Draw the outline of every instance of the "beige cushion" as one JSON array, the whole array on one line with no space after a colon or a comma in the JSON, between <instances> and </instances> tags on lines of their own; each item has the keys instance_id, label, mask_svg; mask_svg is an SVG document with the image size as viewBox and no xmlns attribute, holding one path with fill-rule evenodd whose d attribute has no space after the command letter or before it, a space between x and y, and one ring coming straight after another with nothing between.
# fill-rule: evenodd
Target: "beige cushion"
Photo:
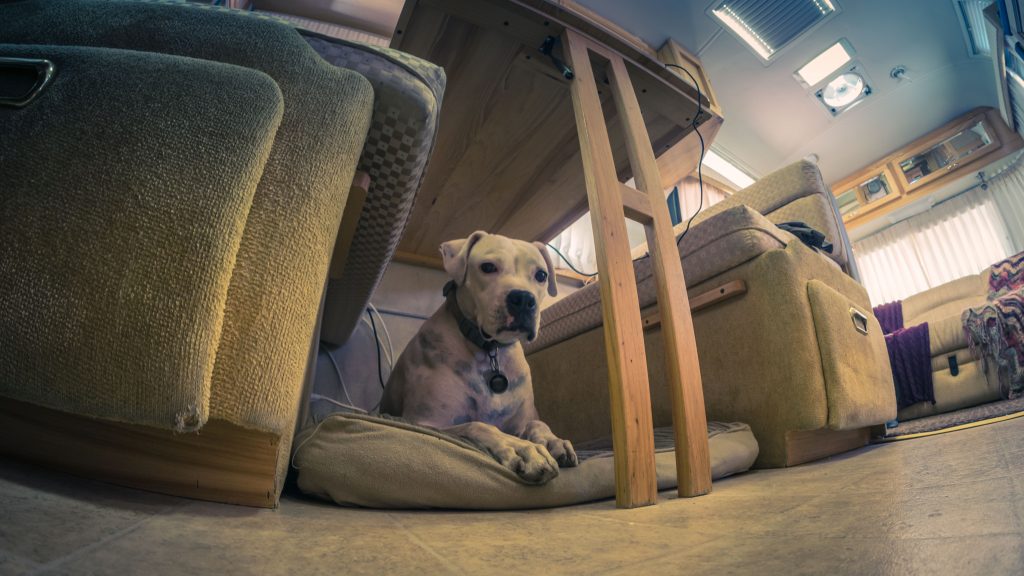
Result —
<instances>
[{"instance_id":1,"label":"beige cushion","mask_svg":"<svg viewBox=\"0 0 1024 576\"><path fill-rule=\"evenodd\" d=\"M802 221L823 233L835 248L828 256L840 265L845 265L849 259L840 237L841 224L831 204L831 190L825 185L817 165L805 161L799 161L778 170L762 178L750 186L734 194L700 214L695 220L695 224L737 205L747 205L775 224L790 221Z\"/></svg>"},{"instance_id":2,"label":"beige cushion","mask_svg":"<svg viewBox=\"0 0 1024 576\"><path fill-rule=\"evenodd\" d=\"M20 110L0 108L0 378L0 395L77 414L182 431L199 428L207 420L212 375L222 333L223 312L244 226L283 111L282 95L270 77L257 71L202 60L124 50L47 46L2 46L0 56L50 58L58 70L50 86L30 105Z\"/></svg>"},{"instance_id":3,"label":"beige cushion","mask_svg":"<svg viewBox=\"0 0 1024 576\"><path fill-rule=\"evenodd\" d=\"M990 364L988 374L984 370L984 361L974 361L961 364L957 375L953 376L947 367L933 373L933 380L936 403L922 402L904 408L898 412L897 418L902 421L948 412L999 400L1000 396L998 379L995 375L996 371Z\"/></svg>"},{"instance_id":4,"label":"beige cushion","mask_svg":"<svg viewBox=\"0 0 1024 576\"><path fill-rule=\"evenodd\" d=\"M542 486L527 485L481 450L464 441L431 429L388 419L350 414L332 414L317 426L298 434L293 462L298 472L297 482L300 489L308 494L341 504L380 508L521 509L561 506L612 497L615 493L613 458L603 454L584 460L577 468L561 469L558 476ZM749 469L758 453L757 443L747 424L710 422L708 426L712 478L716 479ZM656 458L658 490L666 490L676 486L675 453L669 447L659 449Z\"/></svg>"},{"instance_id":5,"label":"beige cushion","mask_svg":"<svg viewBox=\"0 0 1024 576\"><path fill-rule=\"evenodd\" d=\"M904 299L902 304L904 321L904 326L913 326L927 321L931 322L954 314L958 316L965 308L983 305L987 301L988 289L988 273L984 272L979 274L963 277L914 295Z\"/></svg>"},{"instance_id":6,"label":"beige cushion","mask_svg":"<svg viewBox=\"0 0 1024 576\"><path fill-rule=\"evenodd\" d=\"M930 351L932 356L944 355L967 347L967 340L963 330L960 314L948 316L939 320L929 322Z\"/></svg>"},{"instance_id":7,"label":"beige cushion","mask_svg":"<svg viewBox=\"0 0 1024 576\"><path fill-rule=\"evenodd\" d=\"M779 229L758 213L746 206L735 206L712 217L693 227L680 243L679 250L688 287L696 285L752 259L769 250L783 248L793 239L792 235ZM542 312L542 326L537 339L527 347L527 353L532 353L602 324L600 288L598 283L593 283L567 297L557 301ZM642 258L633 262L641 308L655 304L657 288L653 275L650 258Z\"/></svg>"}]
</instances>

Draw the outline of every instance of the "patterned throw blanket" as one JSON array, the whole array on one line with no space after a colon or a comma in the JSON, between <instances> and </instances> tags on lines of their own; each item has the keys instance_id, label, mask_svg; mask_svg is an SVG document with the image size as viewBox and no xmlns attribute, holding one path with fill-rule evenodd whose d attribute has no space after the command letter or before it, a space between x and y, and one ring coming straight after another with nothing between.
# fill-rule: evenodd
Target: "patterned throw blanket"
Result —
<instances>
[{"instance_id":1,"label":"patterned throw blanket","mask_svg":"<svg viewBox=\"0 0 1024 576\"><path fill-rule=\"evenodd\" d=\"M1002 397L1012 399L1024 396L1024 253L1020 253L993 265L990 270L988 304L965 310L960 318L973 356L994 361L997 366Z\"/></svg>"}]
</instances>

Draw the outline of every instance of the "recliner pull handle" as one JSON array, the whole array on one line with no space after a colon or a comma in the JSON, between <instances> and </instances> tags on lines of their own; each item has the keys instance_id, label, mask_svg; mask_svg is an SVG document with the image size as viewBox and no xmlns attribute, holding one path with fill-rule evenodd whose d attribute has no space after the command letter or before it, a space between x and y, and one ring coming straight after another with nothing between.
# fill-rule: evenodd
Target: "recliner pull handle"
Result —
<instances>
[{"instance_id":1,"label":"recliner pull handle","mask_svg":"<svg viewBox=\"0 0 1024 576\"><path fill-rule=\"evenodd\" d=\"M856 330L862 334L868 334L868 320L865 314L854 308L850 308L850 313L853 324Z\"/></svg>"},{"instance_id":2,"label":"recliner pull handle","mask_svg":"<svg viewBox=\"0 0 1024 576\"><path fill-rule=\"evenodd\" d=\"M55 69L53 62L45 59L6 57L0 57L0 106L20 108L32 102L50 82L54 75Z\"/></svg>"}]
</instances>

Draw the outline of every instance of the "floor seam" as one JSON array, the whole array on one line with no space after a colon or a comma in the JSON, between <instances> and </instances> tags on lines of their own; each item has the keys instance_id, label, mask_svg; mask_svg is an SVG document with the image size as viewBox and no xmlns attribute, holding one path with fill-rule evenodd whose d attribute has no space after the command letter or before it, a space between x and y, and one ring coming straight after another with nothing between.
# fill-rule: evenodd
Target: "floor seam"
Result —
<instances>
[{"instance_id":1,"label":"floor seam","mask_svg":"<svg viewBox=\"0 0 1024 576\"><path fill-rule=\"evenodd\" d=\"M133 524L90 544L83 546L62 557L40 565L31 573L34 575L39 575L44 574L61 566L85 554L115 541L133 532L155 518L169 511L179 508L181 505L171 505L153 514L141 519Z\"/></svg>"},{"instance_id":2,"label":"floor seam","mask_svg":"<svg viewBox=\"0 0 1024 576\"><path fill-rule=\"evenodd\" d=\"M452 573L456 574L465 575L466 572L446 558L425 542L417 535L392 514L388 513L387 515L398 528L404 532L411 541L436 559Z\"/></svg>"}]
</instances>

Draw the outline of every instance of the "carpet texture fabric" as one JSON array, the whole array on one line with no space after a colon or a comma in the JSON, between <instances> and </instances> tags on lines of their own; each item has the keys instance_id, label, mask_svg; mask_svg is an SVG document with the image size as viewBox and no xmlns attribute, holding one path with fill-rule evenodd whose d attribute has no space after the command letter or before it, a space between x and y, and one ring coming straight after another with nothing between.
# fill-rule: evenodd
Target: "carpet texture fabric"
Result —
<instances>
[{"instance_id":1,"label":"carpet texture fabric","mask_svg":"<svg viewBox=\"0 0 1024 576\"><path fill-rule=\"evenodd\" d=\"M198 429L209 416L210 383L220 338L225 301L245 223L283 111L283 100L276 84L262 72L220 63L158 54L98 48L0 45L0 56L50 59L57 69L53 81L31 105L18 109L0 108L0 342L0 395L79 414L182 431Z\"/></svg>"},{"instance_id":2,"label":"carpet texture fabric","mask_svg":"<svg viewBox=\"0 0 1024 576\"><path fill-rule=\"evenodd\" d=\"M293 463L298 472L297 486L307 494L343 505L390 509L437 508L468 510L505 510L555 507L612 497L615 493L613 460L605 453L593 454L576 468L561 469L558 476L542 486L523 484L514 473L500 465L489 455L467 442L432 429L379 417L338 413L297 435ZM749 469L758 453L757 442L746 425L709 423L709 447L713 479L717 479ZM662 446L656 456L658 490L667 490L676 487L675 453L670 446Z\"/></svg>"},{"instance_id":3,"label":"carpet texture fabric","mask_svg":"<svg viewBox=\"0 0 1024 576\"><path fill-rule=\"evenodd\" d=\"M884 438L891 438L938 431L949 428L1014 414L1024 412L1024 397L1012 400L1002 400L940 414L900 422L896 427L886 429Z\"/></svg>"},{"instance_id":4,"label":"carpet texture fabric","mask_svg":"<svg viewBox=\"0 0 1024 576\"><path fill-rule=\"evenodd\" d=\"M27 0L0 5L0 37L9 43L105 47L182 56L231 64L263 72L277 83L285 102L282 120L251 204L231 276L210 387L209 415L247 428L276 432L282 435L279 480L283 479L308 356L333 245L357 161L368 131L373 105L373 89L366 79L357 73L332 66L321 59L295 30L275 19L196 3L81 0ZM250 104L244 96L235 102L242 109ZM67 394L83 394L79 387L68 387ZM135 392L130 388L118 392L127 397ZM142 400L163 403L160 396ZM73 372L65 380L75 381Z\"/></svg>"}]
</instances>

